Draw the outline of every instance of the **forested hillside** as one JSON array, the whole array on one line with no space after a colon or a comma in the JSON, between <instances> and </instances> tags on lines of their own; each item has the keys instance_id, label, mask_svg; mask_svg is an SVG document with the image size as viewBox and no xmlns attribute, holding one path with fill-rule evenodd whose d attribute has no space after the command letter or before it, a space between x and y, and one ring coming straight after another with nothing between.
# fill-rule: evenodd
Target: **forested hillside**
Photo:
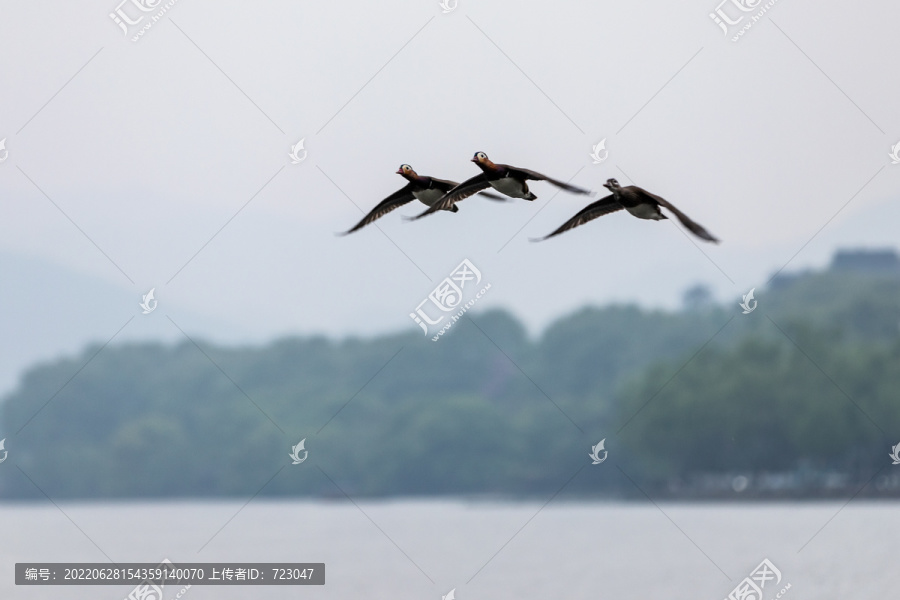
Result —
<instances>
[{"instance_id":1,"label":"forested hillside","mask_svg":"<svg viewBox=\"0 0 900 600\"><path fill-rule=\"evenodd\" d=\"M781 477L781 492L811 495L854 491L878 473L864 494L900 493L888 453L900 440L900 278L896 273L833 269L793 277L756 292L757 310L745 316L735 301L723 306L703 303L674 312L650 311L633 306L588 307L558 320L533 340L513 315L499 310L471 315L435 344L416 329L369 339L284 338L260 347L220 347L199 339L174 345L136 344L86 347L80 355L30 368L0 407L0 437L5 437L9 459L0 466L0 494L7 498L190 497L263 495L363 496L459 494L552 495L577 472L565 493L633 495L637 485L658 494L687 495L779 492L771 477ZM603 438L610 460L593 467L587 453ZM304 438L309 460L292 466L290 448ZM724 485L739 476L747 477L748 485Z\"/></svg>"}]
</instances>

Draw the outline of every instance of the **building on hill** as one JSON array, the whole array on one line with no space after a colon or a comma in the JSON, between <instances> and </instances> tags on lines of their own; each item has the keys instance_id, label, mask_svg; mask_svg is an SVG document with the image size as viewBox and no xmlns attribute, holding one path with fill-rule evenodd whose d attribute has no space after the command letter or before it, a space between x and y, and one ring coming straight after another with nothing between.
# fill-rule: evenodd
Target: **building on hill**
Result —
<instances>
[{"instance_id":1,"label":"building on hill","mask_svg":"<svg viewBox=\"0 0 900 600\"><path fill-rule=\"evenodd\" d=\"M880 275L894 275L900 278L900 256L895 249L889 248L882 249L840 249L836 251L828 268L829 272L857 272ZM794 272L780 273L773 277L769 285L769 289L774 290L785 289L814 273L810 268Z\"/></svg>"},{"instance_id":2,"label":"building on hill","mask_svg":"<svg viewBox=\"0 0 900 600\"><path fill-rule=\"evenodd\" d=\"M836 271L852 271L874 273L895 274L900 275L900 258L893 248L869 250L865 249L843 250L837 251L832 260L829 270Z\"/></svg>"}]
</instances>

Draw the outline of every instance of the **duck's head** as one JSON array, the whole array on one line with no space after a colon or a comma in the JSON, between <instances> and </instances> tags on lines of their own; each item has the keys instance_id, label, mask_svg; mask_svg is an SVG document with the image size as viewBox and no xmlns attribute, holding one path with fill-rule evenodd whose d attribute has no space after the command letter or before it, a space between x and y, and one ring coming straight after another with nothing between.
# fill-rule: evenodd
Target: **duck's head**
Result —
<instances>
[{"instance_id":1,"label":"duck's head","mask_svg":"<svg viewBox=\"0 0 900 600\"><path fill-rule=\"evenodd\" d=\"M492 162L484 152L479 151L475 153L471 161L475 163L480 167L484 169L495 169L496 165Z\"/></svg>"},{"instance_id":2,"label":"duck's head","mask_svg":"<svg viewBox=\"0 0 900 600\"><path fill-rule=\"evenodd\" d=\"M408 178L415 178L417 175L411 166L407 164L402 164L396 172L396 173Z\"/></svg>"},{"instance_id":3,"label":"duck's head","mask_svg":"<svg viewBox=\"0 0 900 600\"><path fill-rule=\"evenodd\" d=\"M615 178L610 178L602 185L611 191L614 192L621 189L621 186Z\"/></svg>"}]
</instances>

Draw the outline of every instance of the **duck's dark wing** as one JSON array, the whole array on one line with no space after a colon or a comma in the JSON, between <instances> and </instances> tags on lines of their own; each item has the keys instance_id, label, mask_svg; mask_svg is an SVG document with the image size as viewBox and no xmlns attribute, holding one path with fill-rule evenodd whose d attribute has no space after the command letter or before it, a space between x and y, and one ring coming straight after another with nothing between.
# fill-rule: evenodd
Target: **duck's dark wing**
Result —
<instances>
[{"instance_id":1,"label":"duck's dark wing","mask_svg":"<svg viewBox=\"0 0 900 600\"><path fill-rule=\"evenodd\" d=\"M439 210L448 210L457 202L469 197L490 186L490 183L483 172L461 183L450 190L440 199L419 215L411 218L410 220L416 220Z\"/></svg>"},{"instance_id":2,"label":"duck's dark wing","mask_svg":"<svg viewBox=\"0 0 900 600\"><path fill-rule=\"evenodd\" d=\"M613 195L608 195L584 208L550 234L541 238L532 239L532 241L542 241L584 224L601 216L623 209L624 207L616 201Z\"/></svg>"},{"instance_id":3,"label":"duck's dark wing","mask_svg":"<svg viewBox=\"0 0 900 600\"><path fill-rule=\"evenodd\" d=\"M442 180L435 178L431 178L435 183L435 187L446 192L449 191L458 185L457 183L449 180ZM495 201L507 202L509 199L500 195L489 192L482 191L477 193L480 195Z\"/></svg>"},{"instance_id":4,"label":"duck's dark wing","mask_svg":"<svg viewBox=\"0 0 900 600\"><path fill-rule=\"evenodd\" d=\"M356 231L371 223L399 207L408 203L414 199L413 191L417 188L413 183L409 183L404 187L390 195L373 208L359 223L349 230L339 235L347 235Z\"/></svg>"},{"instance_id":5,"label":"duck's dark wing","mask_svg":"<svg viewBox=\"0 0 900 600\"><path fill-rule=\"evenodd\" d=\"M434 185L434 187L445 192L445 193L449 191L458 185L458 182L453 181L449 180L444 180L432 177L430 178Z\"/></svg>"},{"instance_id":6,"label":"duck's dark wing","mask_svg":"<svg viewBox=\"0 0 900 600\"><path fill-rule=\"evenodd\" d=\"M546 181L569 192L588 195L591 191L567 183L547 176L532 170L505 165L501 165L506 167L512 174L519 174L522 178L527 179Z\"/></svg>"},{"instance_id":7,"label":"duck's dark wing","mask_svg":"<svg viewBox=\"0 0 900 600\"><path fill-rule=\"evenodd\" d=\"M685 227L699 238L715 243L720 241L711 234L702 226L691 219L665 199L636 186L632 186L635 190L654 200L661 206L672 212Z\"/></svg>"},{"instance_id":8,"label":"duck's dark wing","mask_svg":"<svg viewBox=\"0 0 900 600\"><path fill-rule=\"evenodd\" d=\"M491 192L482 191L477 193L479 194L477 195L485 197L493 201L500 202L506 202L510 201L510 198L495 194Z\"/></svg>"}]
</instances>

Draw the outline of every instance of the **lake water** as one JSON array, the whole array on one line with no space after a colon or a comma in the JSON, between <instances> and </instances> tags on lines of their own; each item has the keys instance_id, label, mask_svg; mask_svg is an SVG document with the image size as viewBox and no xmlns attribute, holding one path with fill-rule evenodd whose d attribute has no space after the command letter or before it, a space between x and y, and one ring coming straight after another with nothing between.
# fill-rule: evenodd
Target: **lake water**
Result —
<instances>
[{"instance_id":1,"label":"lake water","mask_svg":"<svg viewBox=\"0 0 900 600\"><path fill-rule=\"evenodd\" d=\"M131 586L15 587L12 567L15 562L106 562L108 557L121 562L213 562L325 562L326 585L315 587L250 587L194 586L181 596L187 600L267 599L286 598L393 600L401 599L438 600L455 587L455 600L641 600L675 598L721 600L766 557L782 572L781 583L768 582L762 598L769 600L788 585L785 600L872 598L896 598L900 592L900 505L884 502L761 504L682 504L555 502L542 509L540 503L401 500L380 502L259 501L245 502L71 503L4 504L0 510L0 599L119 600L126 597ZM182 588L169 585L164 599L171 600Z\"/></svg>"}]
</instances>

